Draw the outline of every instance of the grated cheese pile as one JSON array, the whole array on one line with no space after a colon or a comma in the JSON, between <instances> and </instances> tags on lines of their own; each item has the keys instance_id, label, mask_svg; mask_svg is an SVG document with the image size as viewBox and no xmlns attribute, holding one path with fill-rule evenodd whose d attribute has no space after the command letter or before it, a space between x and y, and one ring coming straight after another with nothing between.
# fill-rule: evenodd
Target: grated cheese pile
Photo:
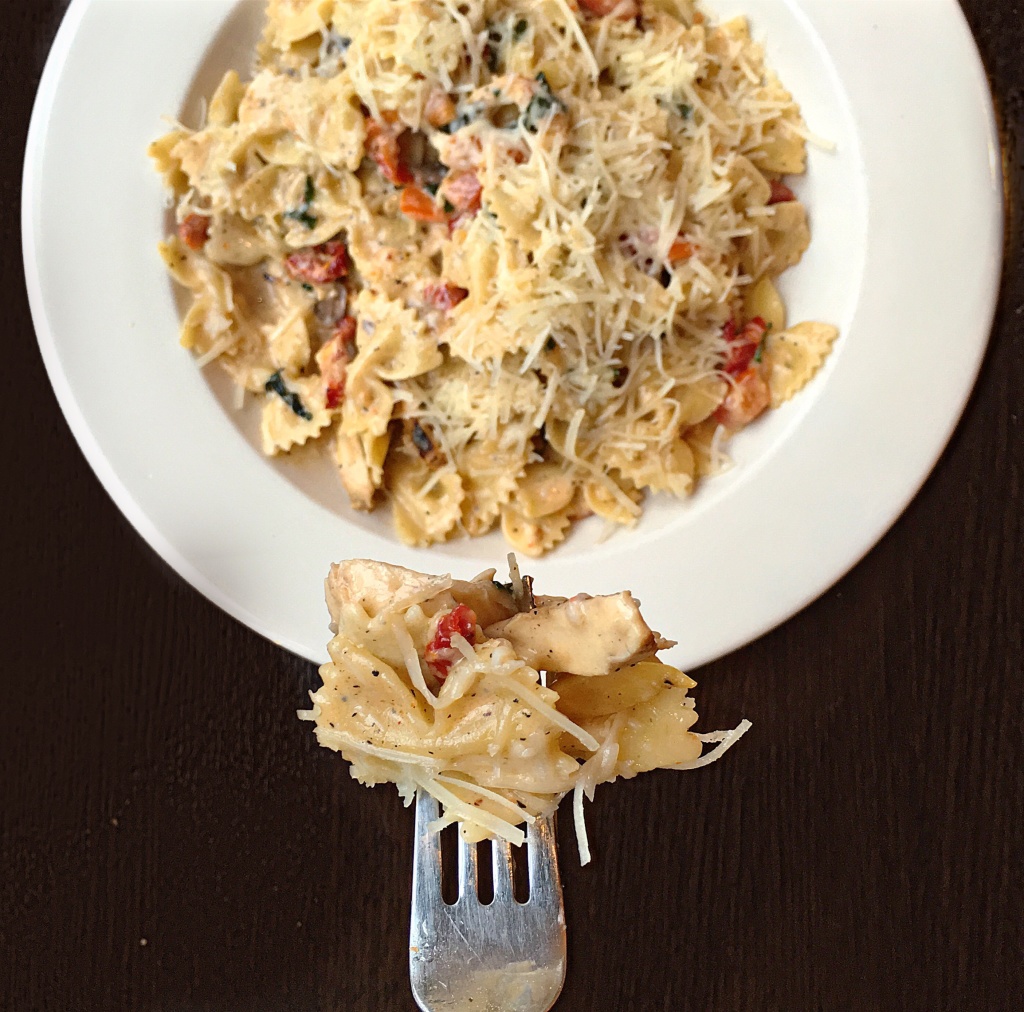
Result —
<instances>
[{"instance_id":1,"label":"grated cheese pile","mask_svg":"<svg viewBox=\"0 0 1024 1012\"><path fill-rule=\"evenodd\" d=\"M213 97L202 129L177 128L150 148L175 197L179 231L161 248L170 272L196 296L181 335L202 366L216 361L261 402L264 451L276 455L315 440L329 440L342 483L357 510L389 502L400 538L423 546L500 527L512 546L530 556L550 550L586 515L633 526L649 493L685 496L720 466L722 440L798 392L818 371L838 333L833 326L803 322L791 328L773 279L799 261L810 240L806 211L782 177L805 172L807 127L741 18L712 26L690 0L268 0L266 29L251 82L229 73Z\"/></svg>"}]
</instances>

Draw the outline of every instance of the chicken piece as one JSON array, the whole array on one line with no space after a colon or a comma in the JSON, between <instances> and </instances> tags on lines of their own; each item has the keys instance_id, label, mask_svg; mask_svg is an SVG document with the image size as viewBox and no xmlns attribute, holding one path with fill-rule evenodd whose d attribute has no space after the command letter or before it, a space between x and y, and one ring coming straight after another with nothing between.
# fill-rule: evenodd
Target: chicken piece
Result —
<instances>
[{"instance_id":1,"label":"chicken piece","mask_svg":"<svg viewBox=\"0 0 1024 1012\"><path fill-rule=\"evenodd\" d=\"M620 667L653 654L659 639L642 618L638 604L628 591L613 595L596 597L578 596L562 603L539 607L486 627L487 637L507 639L521 659L538 670L566 672L584 676L603 676Z\"/></svg>"},{"instance_id":2,"label":"chicken piece","mask_svg":"<svg viewBox=\"0 0 1024 1012\"><path fill-rule=\"evenodd\" d=\"M510 590L487 579L470 581L453 580L448 576L429 576L399 566L368 560L355 559L333 566L326 582L326 599L333 622L337 624L343 607L357 604L372 620L385 610L403 604L415 595L430 615L438 608L448 609L462 603L474 611L481 626L502 621L517 613Z\"/></svg>"},{"instance_id":3,"label":"chicken piece","mask_svg":"<svg viewBox=\"0 0 1024 1012\"><path fill-rule=\"evenodd\" d=\"M415 595L425 600L447 589L452 584L448 577L429 576L397 566L370 560L354 559L332 566L326 582L326 600L333 623L337 626L343 607L358 604L372 620L387 608L399 605Z\"/></svg>"}]
</instances>

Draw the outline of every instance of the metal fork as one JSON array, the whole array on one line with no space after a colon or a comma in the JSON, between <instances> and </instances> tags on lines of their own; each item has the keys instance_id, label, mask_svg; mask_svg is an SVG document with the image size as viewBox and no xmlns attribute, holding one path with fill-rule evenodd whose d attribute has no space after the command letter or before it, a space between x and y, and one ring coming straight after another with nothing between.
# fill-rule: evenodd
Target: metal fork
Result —
<instances>
[{"instance_id":1,"label":"metal fork","mask_svg":"<svg viewBox=\"0 0 1024 1012\"><path fill-rule=\"evenodd\" d=\"M527 831L529 900L520 904L513 895L512 856L508 842L491 841L494 900L485 906L478 898L477 846L459 839L458 864L459 891L456 903L449 905L442 899L440 834L430 832L427 826L439 816L438 802L423 790L417 794L410 944L410 979L414 998L423 1012L545 1012L552 1007L562 988L565 974L566 938L562 892L558 869L553 819L537 820Z\"/></svg>"}]
</instances>

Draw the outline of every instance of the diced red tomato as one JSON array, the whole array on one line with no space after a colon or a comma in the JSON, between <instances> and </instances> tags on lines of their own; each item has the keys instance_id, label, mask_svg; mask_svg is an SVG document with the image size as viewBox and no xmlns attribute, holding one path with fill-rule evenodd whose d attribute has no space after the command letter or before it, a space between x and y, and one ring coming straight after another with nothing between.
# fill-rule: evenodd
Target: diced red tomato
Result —
<instances>
[{"instance_id":1,"label":"diced red tomato","mask_svg":"<svg viewBox=\"0 0 1024 1012\"><path fill-rule=\"evenodd\" d=\"M208 241L211 218L197 214L190 214L179 225L178 232L180 240L190 249L196 251L201 250Z\"/></svg>"},{"instance_id":2,"label":"diced red tomato","mask_svg":"<svg viewBox=\"0 0 1024 1012\"><path fill-rule=\"evenodd\" d=\"M370 119L366 124L366 134L365 149L367 153L377 164L384 177L396 185L405 185L413 182L414 177L409 169L401 162L398 138L400 131L393 125Z\"/></svg>"},{"instance_id":3,"label":"diced red tomato","mask_svg":"<svg viewBox=\"0 0 1024 1012\"><path fill-rule=\"evenodd\" d=\"M417 221L439 223L447 222L447 217L441 209L435 204L433 199L429 194L415 186L407 186L401 191L400 209L403 214Z\"/></svg>"},{"instance_id":4,"label":"diced red tomato","mask_svg":"<svg viewBox=\"0 0 1024 1012\"><path fill-rule=\"evenodd\" d=\"M668 263L675 264L690 259L696 250L695 246L689 242L678 238L672 245L669 250L668 257Z\"/></svg>"},{"instance_id":5,"label":"diced red tomato","mask_svg":"<svg viewBox=\"0 0 1024 1012\"><path fill-rule=\"evenodd\" d=\"M773 180L770 182L771 190L771 194L767 205L773 205L778 203L795 201L796 197L792 190L786 185L779 180Z\"/></svg>"},{"instance_id":6,"label":"diced red tomato","mask_svg":"<svg viewBox=\"0 0 1024 1012\"><path fill-rule=\"evenodd\" d=\"M332 240L315 247L308 247L298 251L286 258L285 263L286 268L291 277L304 283L324 285L338 280L348 275L348 257L345 245L341 240Z\"/></svg>"},{"instance_id":7,"label":"diced red tomato","mask_svg":"<svg viewBox=\"0 0 1024 1012\"><path fill-rule=\"evenodd\" d=\"M477 212L481 206L482 187L475 173L471 171L464 171L449 174L441 184L440 191L441 195L445 199L459 211L473 213Z\"/></svg>"},{"instance_id":8,"label":"diced red tomato","mask_svg":"<svg viewBox=\"0 0 1024 1012\"><path fill-rule=\"evenodd\" d=\"M434 308L445 311L452 309L467 298L469 294L468 290L447 282L430 283L425 286L424 293L424 301Z\"/></svg>"},{"instance_id":9,"label":"diced red tomato","mask_svg":"<svg viewBox=\"0 0 1024 1012\"><path fill-rule=\"evenodd\" d=\"M622 8L617 12L620 18L628 20L636 17L640 12L636 0L580 0L580 6L595 16L602 17L615 13L617 8Z\"/></svg>"},{"instance_id":10,"label":"diced red tomato","mask_svg":"<svg viewBox=\"0 0 1024 1012\"><path fill-rule=\"evenodd\" d=\"M347 367L355 358L358 353L356 343L357 321L352 316L345 316L335 329L332 338L316 353L316 359L323 381L327 408L333 409L339 407L344 397L347 372Z\"/></svg>"},{"instance_id":11,"label":"diced red tomato","mask_svg":"<svg viewBox=\"0 0 1024 1012\"><path fill-rule=\"evenodd\" d=\"M764 320L758 316L746 323L737 334L734 321L729 321L723 329L723 335L727 342L727 357L722 369L729 375L739 375L749 367L765 334L767 327Z\"/></svg>"},{"instance_id":12,"label":"diced red tomato","mask_svg":"<svg viewBox=\"0 0 1024 1012\"><path fill-rule=\"evenodd\" d=\"M730 429L739 430L750 423L768 408L770 403L770 391L766 381L757 367L753 365L737 375L733 385L714 415L716 420Z\"/></svg>"},{"instance_id":13,"label":"diced red tomato","mask_svg":"<svg viewBox=\"0 0 1024 1012\"><path fill-rule=\"evenodd\" d=\"M462 636L472 645L475 641L477 619L473 610L466 605L460 603L451 611L441 616L434 636L425 649L425 659L439 679L443 681L447 676L452 665L461 655L457 649L452 647L452 636L458 634Z\"/></svg>"}]
</instances>

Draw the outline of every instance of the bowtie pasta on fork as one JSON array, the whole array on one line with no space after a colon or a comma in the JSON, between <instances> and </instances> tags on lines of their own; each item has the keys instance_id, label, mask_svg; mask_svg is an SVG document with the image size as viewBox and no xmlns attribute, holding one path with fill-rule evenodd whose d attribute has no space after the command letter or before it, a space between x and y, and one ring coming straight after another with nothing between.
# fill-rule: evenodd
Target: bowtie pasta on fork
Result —
<instances>
[{"instance_id":1,"label":"bowtie pasta on fork","mask_svg":"<svg viewBox=\"0 0 1024 1012\"><path fill-rule=\"evenodd\" d=\"M330 662L321 668L322 686L311 695L312 707L299 716L314 723L319 744L340 752L351 764L351 774L363 784L394 783L408 805L419 789L433 795L444 808L437 827L457 822L467 841L496 837L518 845L524 840L523 824L551 814L565 795L571 792L582 861L590 860L582 809L599 784L658 768L695 769L717 759L750 725L744 720L734 731L708 735L695 734L694 681L656 656L671 644L648 627L631 593L570 598L534 596L530 577L521 577L511 555L511 582L495 582L493 569L470 581L422 574L380 562L353 560L333 566L325 586L334 635L329 645ZM718 743L710 753L701 755L706 742Z\"/></svg>"}]
</instances>

